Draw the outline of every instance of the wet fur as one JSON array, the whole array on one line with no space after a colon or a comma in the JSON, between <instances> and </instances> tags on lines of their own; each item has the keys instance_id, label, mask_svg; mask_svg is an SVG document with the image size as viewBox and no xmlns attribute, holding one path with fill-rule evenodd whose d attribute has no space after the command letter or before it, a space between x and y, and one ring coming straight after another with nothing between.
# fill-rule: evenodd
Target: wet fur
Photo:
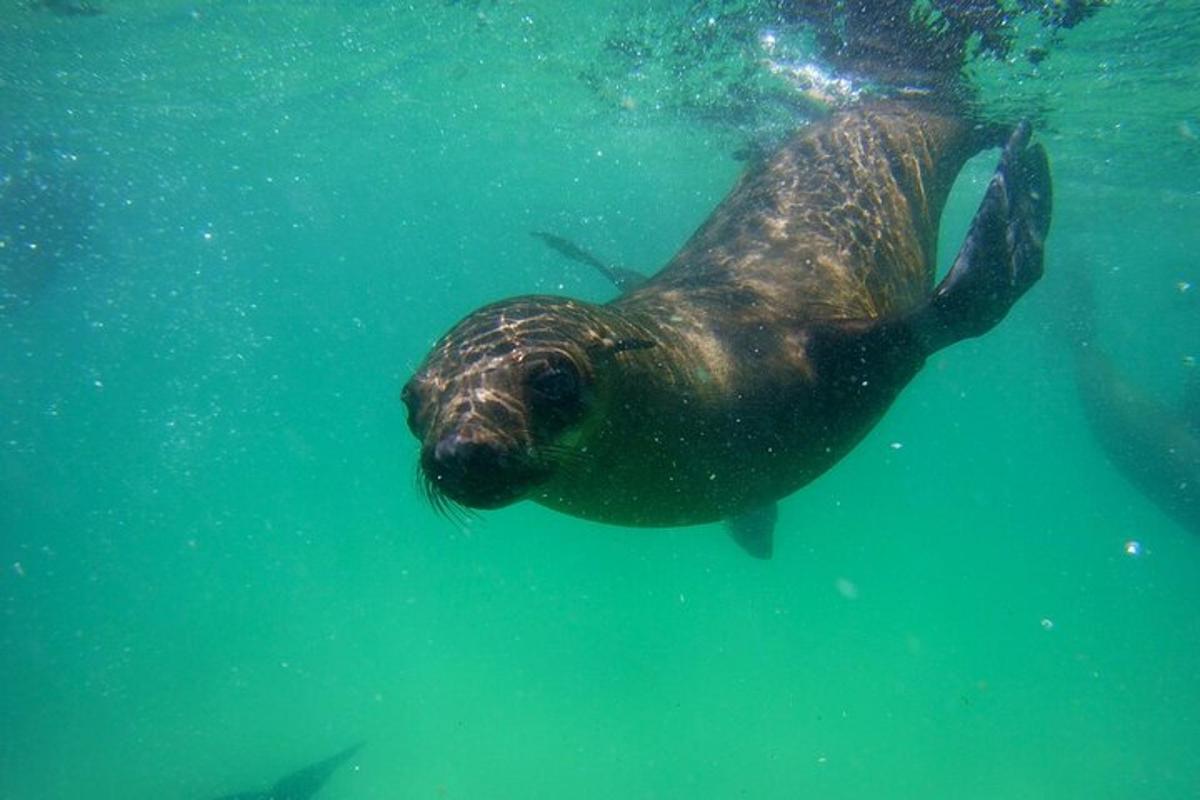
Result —
<instances>
[{"instance_id":1,"label":"wet fur","mask_svg":"<svg viewBox=\"0 0 1200 800\"><path fill-rule=\"evenodd\" d=\"M742 180L665 268L641 286L605 306L549 297L517 298L476 311L442 339L406 388L414 429L427 447L448 429L504 444L512 460L554 467L519 490L521 496L577 516L624 525L679 526L725 519L785 496L824 472L862 438L924 361L924 350L899 344L885 369L859 362L853 352L835 353L837 339L819 335L834 322L885 320L908 312L931 297L939 216L953 181L965 161L996 138L957 117L907 105L885 103L844 112L803 130ZM547 441L532 428L519 380L520 362L547 350L564 354L586 375L589 408L583 422ZM642 341L654 346L621 349L619 341Z\"/></svg>"}]
</instances>

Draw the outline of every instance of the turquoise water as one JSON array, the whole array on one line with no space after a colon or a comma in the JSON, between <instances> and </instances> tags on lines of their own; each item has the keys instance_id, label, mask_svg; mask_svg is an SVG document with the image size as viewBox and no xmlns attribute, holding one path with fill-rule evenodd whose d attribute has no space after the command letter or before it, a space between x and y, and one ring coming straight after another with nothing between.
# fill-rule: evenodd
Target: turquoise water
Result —
<instances>
[{"instance_id":1,"label":"turquoise water","mask_svg":"<svg viewBox=\"0 0 1200 800\"><path fill-rule=\"evenodd\" d=\"M664 32L707 27L708 11L752 5L108 1L101 16L60 16L15 2L0 9L0 172L50 175L61 189L29 192L57 209L47 238L60 242L51 268L5 286L0 314L0 798L205 798L267 785L289 771L364 738L368 744L319 796L339 798L1191 798L1200 792L1200 541L1127 484L1098 448L1081 411L1061 331L1073 316L1067 275L1093 275L1102 344L1129 375L1166 403L1179 401L1190 363L1200 353L1200 16L1192 3L1118 2L1051 44L1038 67L980 64L977 77L985 104L1036 115L1055 170L1056 210L1045 279L995 332L937 354L873 432L842 464L782 505L775 559L765 564L744 557L718 527L635 531L580 522L525 503L460 525L436 516L414 482L415 447L397 393L432 341L463 314L494 298L540 290L602 301L612 295L600 277L562 260L526 233L555 229L614 261L648 270L664 262L724 195L743 165L733 157L748 141L777 138L792 113L738 34L765 23L733 13L712 15L720 35L682 49ZM952 258L995 160L994 152L971 162L954 193L942 232L942 259ZM604 46L623 36L653 47Z\"/></svg>"}]
</instances>

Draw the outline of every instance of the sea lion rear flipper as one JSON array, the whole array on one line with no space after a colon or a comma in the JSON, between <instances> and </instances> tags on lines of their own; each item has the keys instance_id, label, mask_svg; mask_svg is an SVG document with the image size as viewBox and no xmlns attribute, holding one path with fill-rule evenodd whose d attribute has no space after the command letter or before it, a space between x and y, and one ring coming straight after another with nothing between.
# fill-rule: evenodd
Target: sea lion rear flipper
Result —
<instances>
[{"instance_id":1,"label":"sea lion rear flipper","mask_svg":"<svg viewBox=\"0 0 1200 800\"><path fill-rule=\"evenodd\" d=\"M773 534L778 514L777 504L772 502L766 505L756 507L726 521L731 537L747 554L760 559L770 559L773 552Z\"/></svg>"},{"instance_id":2,"label":"sea lion rear flipper","mask_svg":"<svg viewBox=\"0 0 1200 800\"><path fill-rule=\"evenodd\" d=\"M1024 122L1016 127L1005 147L998 166L952 268L913 320L930 353L960 340L981 335L996 325L1016 302L1042 275L1044 241L1050 222L1052 201L1050 172L1046 155L1040 144L1029 145L1030 127Z\"/></svg>"}]
</instances>

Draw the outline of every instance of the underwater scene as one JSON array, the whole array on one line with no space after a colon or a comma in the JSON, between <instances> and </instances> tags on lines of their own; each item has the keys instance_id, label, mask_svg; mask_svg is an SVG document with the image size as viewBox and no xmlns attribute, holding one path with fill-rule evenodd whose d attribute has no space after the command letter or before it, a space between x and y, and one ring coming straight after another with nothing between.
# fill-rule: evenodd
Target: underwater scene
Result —
<instances>
[{"instance_id":1,"label":"underwater scene","mask_svg":"<svg viewBox=\"0 0 1200 800\"><path fill-rule=\"evenodd\" d=\"M1200 796L1200 4L1181 0L987 0L556 2L549 0L6 0L0 21L0 800L535 798L1094 798L1163 800Z\"/></svg>"}]
</instances>

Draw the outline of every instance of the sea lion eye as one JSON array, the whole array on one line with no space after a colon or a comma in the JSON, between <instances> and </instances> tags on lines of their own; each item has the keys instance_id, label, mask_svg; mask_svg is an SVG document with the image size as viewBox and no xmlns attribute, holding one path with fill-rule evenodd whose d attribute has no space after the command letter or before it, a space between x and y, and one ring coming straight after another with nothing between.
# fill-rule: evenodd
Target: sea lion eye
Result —
<instances>
[{"instance_id":1,"label":"sea lion eye","mask_svg":"<svg viewBox=\"0 0 1200 800\"><path fill-rule=\"evenodd\" d=\"M566 403L576 400L580 393L580 383L578 371L569 361L556 364L546 364L532 373L527 379L527 384L535 400L557 405Z\"/></svg>"}]
</instances>

